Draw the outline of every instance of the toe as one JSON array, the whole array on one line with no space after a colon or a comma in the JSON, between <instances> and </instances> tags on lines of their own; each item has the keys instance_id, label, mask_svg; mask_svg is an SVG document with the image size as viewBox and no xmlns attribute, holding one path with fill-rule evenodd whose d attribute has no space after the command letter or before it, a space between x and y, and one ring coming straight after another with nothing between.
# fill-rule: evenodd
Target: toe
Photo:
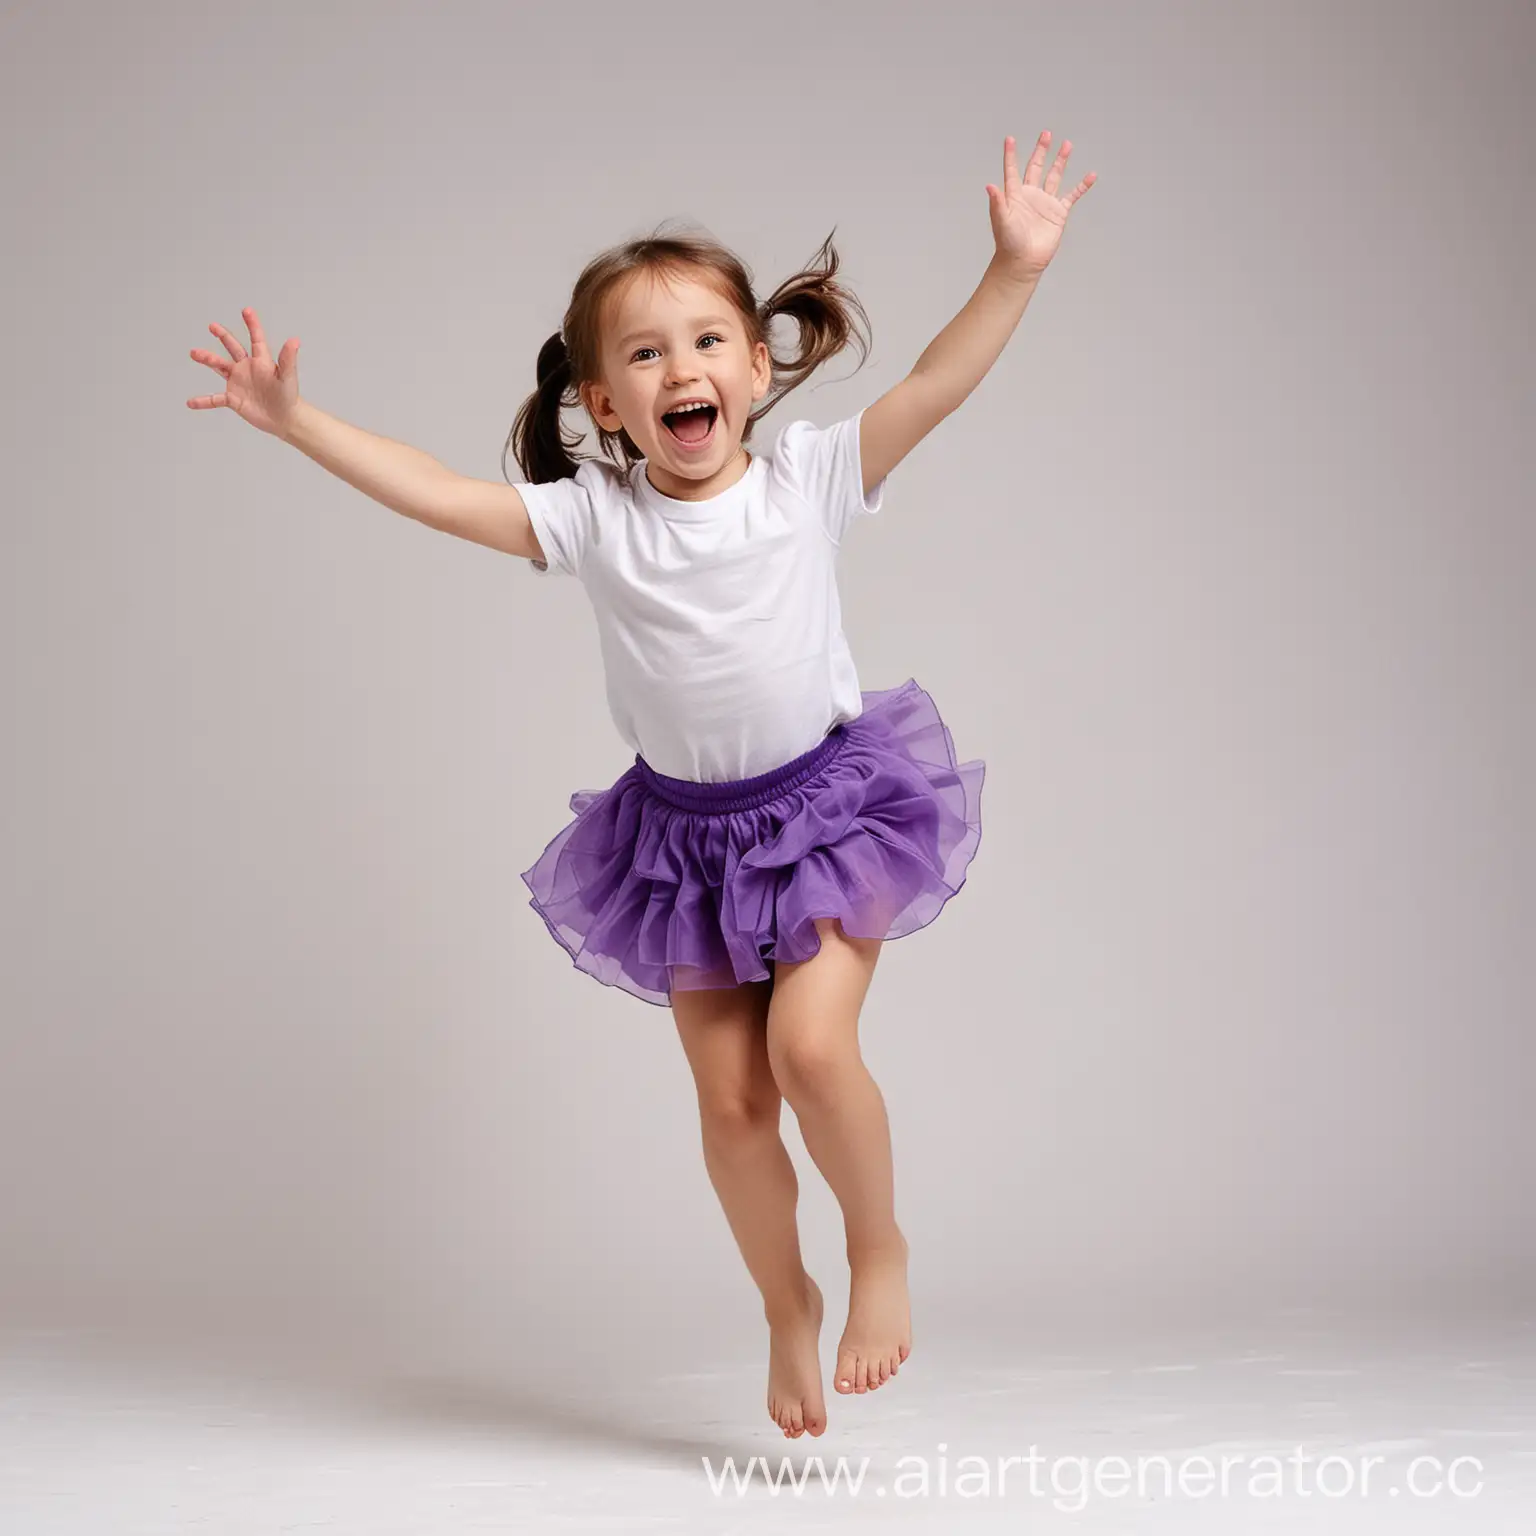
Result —
<instances>
[{"instance_id":1,"label":"toe","mask_svg":"<svg viewBox=\"0 0 1536 1536\"><path fill-rule=\"evenodd\" d=\"M846 1349L839 1350L834 1380L838 1392L849 1393L855 1389L855 1372L857 1364L857 1358L853 1351Z\"/></svg>"}]
</instances>

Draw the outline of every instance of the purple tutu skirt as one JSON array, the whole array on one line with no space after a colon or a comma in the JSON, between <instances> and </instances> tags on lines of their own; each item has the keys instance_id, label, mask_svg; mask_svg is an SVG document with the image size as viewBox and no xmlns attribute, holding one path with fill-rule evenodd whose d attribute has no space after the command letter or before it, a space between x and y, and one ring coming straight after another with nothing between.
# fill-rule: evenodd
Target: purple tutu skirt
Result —
<instances>
[{"instance_id":1,"label":"purple tutu skirt","mask_svg":"<svg viewBox=\"0 0 1536 1536\"><path fill-rule=\"evenodd\" d=\"M932 699L914 680L893 689L862 693L863 714L836 726L809 752L765 773L740 781L704 783L662 776L640 757L607 789L576 792L569 801L575 815L522 877L533 894L530 902L579 970L651 1003L668 1006L674 991L729 987L770 978L772 962L802 962L820 951L815 919L838 917L847 935L896 939L927 925L961 887L980 840L984 761L957 762L951 736Z\"/></svg>"}]
</instances>

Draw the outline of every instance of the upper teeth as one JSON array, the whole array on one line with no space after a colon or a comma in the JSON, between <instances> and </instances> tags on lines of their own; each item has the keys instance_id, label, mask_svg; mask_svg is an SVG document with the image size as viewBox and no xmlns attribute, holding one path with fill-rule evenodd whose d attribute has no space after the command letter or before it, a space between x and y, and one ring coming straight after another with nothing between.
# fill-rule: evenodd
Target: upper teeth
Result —
<instances>
[{"instance_id":1,"label":"upper teeth","mask_svg":"<svg viewBox=\"0 0 1536 1536\"><path fill-rule=\"evenodd\" d=\"M682 412L701 409L708 408L708 402L697 401L688 403L670 409L666 414L674 414Z\"/></svg>"}]
</instances>

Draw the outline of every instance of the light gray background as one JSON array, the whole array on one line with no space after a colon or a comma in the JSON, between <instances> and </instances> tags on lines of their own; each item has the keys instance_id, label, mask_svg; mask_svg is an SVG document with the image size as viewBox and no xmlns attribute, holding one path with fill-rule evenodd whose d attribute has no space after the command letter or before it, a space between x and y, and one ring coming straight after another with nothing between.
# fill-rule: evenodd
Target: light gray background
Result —
<instances>
[{"instance_id":1,"label":"light gray background","mask_svg":"<svg viewBox=\"0 0 1536 1536\"><path fill-rule=\"evenodd\" d=\"M1011 345L969 401L908 458L841 561L847 623L865 688L916 678L938 699L963 754L987 759L983 845L965 889L933 927L885 949L862 1030L894 1121L899 1214L912 1240L916 1339L1338 1304L1491 1310L1532 1286L1533 629L1530 8L1487 1L1458 9L1416 4L503 5L14 7L5 19L5 814L0 1306L9 1321L491 1375L699 1361L762 1347L761 1312L702 1169L692 1085L670 1016L576 973L529 907L519 874L566 820L570 792L611 782L630 760L606 717L592 620L579 586L399 518L228 414L186 410L218 381L187 354L254 304L274 345L301 336L300 387L317 405L487 479L584 260L668 216L694 220L738 249L768 293L831 230L875 329L869 366L846 354L763 423L838 419L892 385L972 292L992 252L985 197L1007 133L1072 138L1071 176L1099 172ZM786 1115L812 1267L829 1289L829 1348L845 1294L838 1217Z\"/></svg>"}]
</instances>

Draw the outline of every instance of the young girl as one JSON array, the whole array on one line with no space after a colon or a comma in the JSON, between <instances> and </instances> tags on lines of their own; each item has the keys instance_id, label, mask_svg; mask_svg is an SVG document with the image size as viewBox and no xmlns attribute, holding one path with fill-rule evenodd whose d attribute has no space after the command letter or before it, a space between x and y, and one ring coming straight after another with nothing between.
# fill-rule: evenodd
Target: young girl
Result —
<instances>
[{"instance_id":1,"label":"young girl","mask_svg":"<svg viewBox=\"0 0 1536 1536\"><path fill-rule=\"evenodd\" d=\"M1002 186L987 185L995 254L977 290L901 381L864 410L825 429L792 420L763 456L747 449L756 420L855 337L863 307L838 282L830 235L814 264L758 303L742 263L710 240L681 236L638 239L593 259L578 279L561 328L538 353L536 389L518 413L511 439L527 481L506 485L457 476L424 453L333 419L298 397L295 338L272 360L254 310L245 309L251 353L218 324L209 327L231 354L190 353L225 378L224 393L188 400L193 408L229 407L398 513L579 579L597 616L611 716L636 760L610 787L572 795L573 816L523 877L550 932L584 973L672 1011L696 1082L707 1170L764 1305L771 1336L767 1410L789 1438L826 1429L817 1355L823 1296L802 1265L796 1226L797 1178L778 1131L785 1097L844 1214L851 1297L833 1378L839 1392L866 1393L891 1379L911 1351L906 1242L895 1221L890 1142L883 1098L859 1056L857 1020L883 942L927 925L961 886L979 843L983 761L959 762L934 702L916 682L863 693L841 626L834 558L855 520L880 510L886 476L981 381L1017 324L1092 173L1058 198L1070 141L1041 178L1051 136L1044 132L1020 178L1012 138L1005 139ZM560 411L580 404L613 462L571 459ZM772 356L765 335L775 315L799 322L799 350L788 363Z\"/></svg>"}]
</instances>

